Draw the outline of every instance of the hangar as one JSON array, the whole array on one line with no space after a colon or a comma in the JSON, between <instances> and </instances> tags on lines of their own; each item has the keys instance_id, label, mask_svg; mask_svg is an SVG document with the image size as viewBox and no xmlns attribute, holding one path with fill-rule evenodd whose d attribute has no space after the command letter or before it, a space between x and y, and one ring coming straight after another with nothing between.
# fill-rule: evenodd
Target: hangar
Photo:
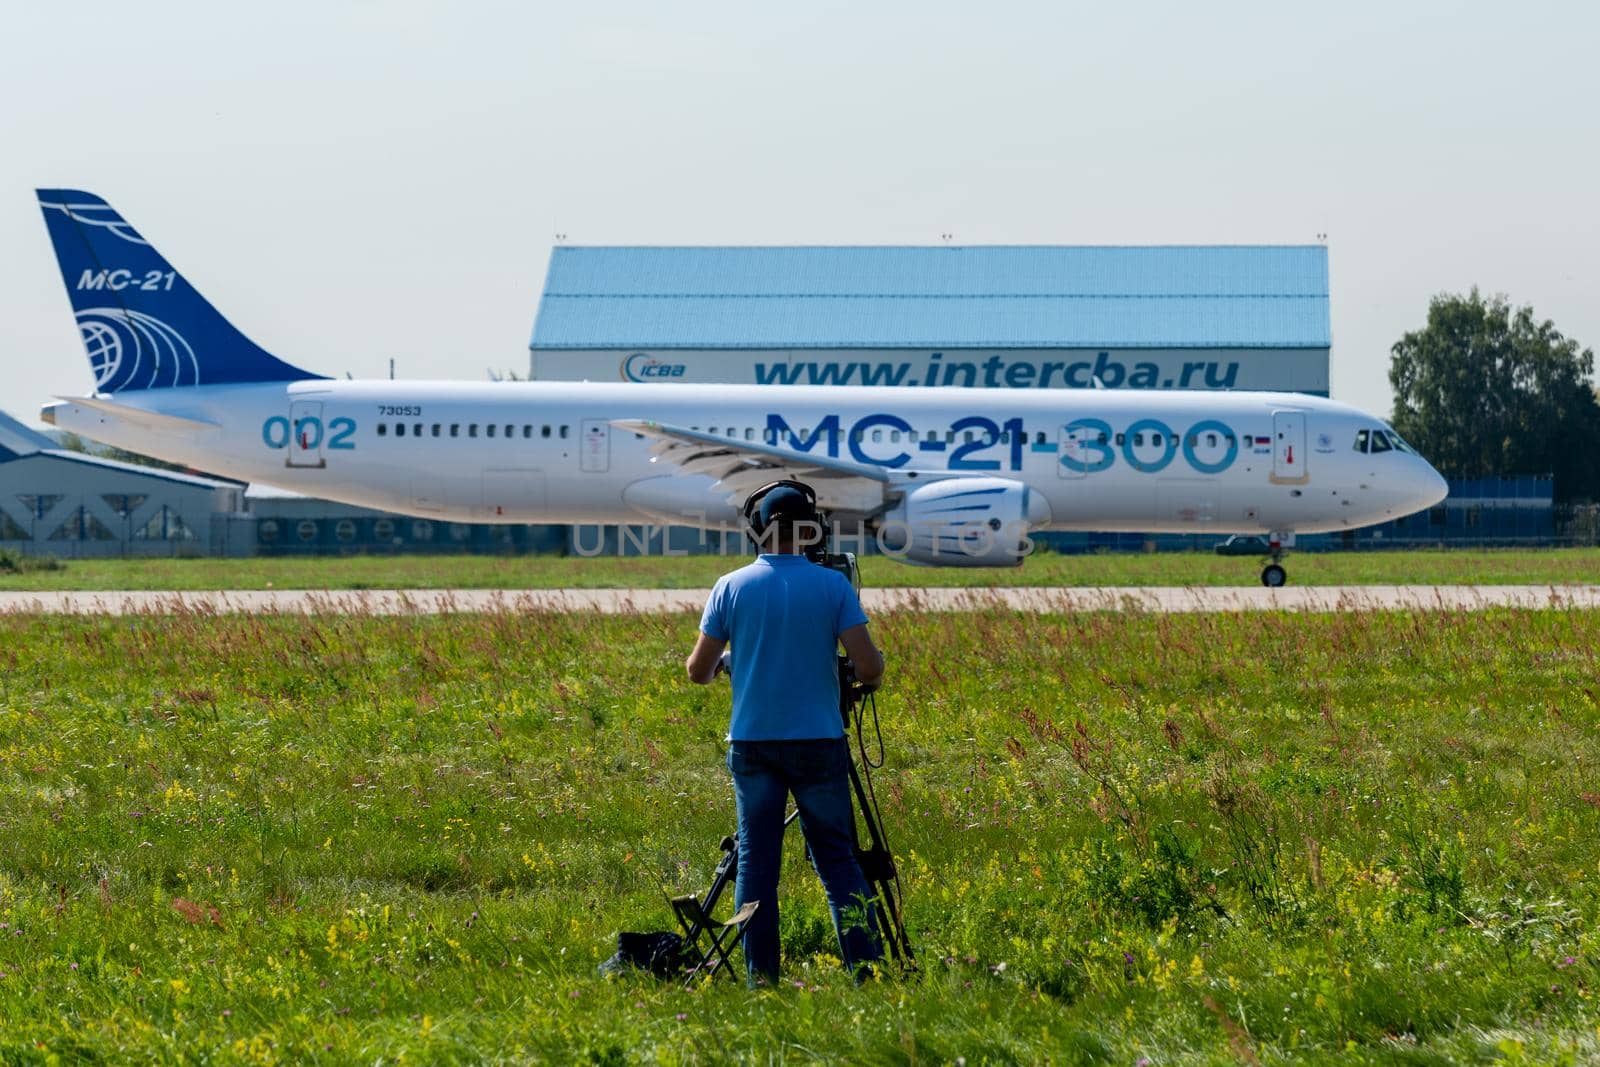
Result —
<instances>
[{"instance_id":1,"label":"hangar","mask_svg":"<svg viewBox=\"0 0 1600 1067\"><path fill-rule=\"evenodd\" d=\"M557 247L553 249L530 347L530 377L553 380L612 380L933 387L1266 389L1328 395L1331 334L1326 246L1311 246Z\"/></svg>"},{"instance_id":2,"label":"hangar","mask_svg":"<svg viewBox=\"0 0 1600 1067\"><path fill-rule=\"evenodd\" d=\"M254 551L254 533L243 511L242 484L116 461L62 448L57 442L0 412L0 545L30 554L71 558L192 555L243 555Z\"/></svg>"}]
</instances>

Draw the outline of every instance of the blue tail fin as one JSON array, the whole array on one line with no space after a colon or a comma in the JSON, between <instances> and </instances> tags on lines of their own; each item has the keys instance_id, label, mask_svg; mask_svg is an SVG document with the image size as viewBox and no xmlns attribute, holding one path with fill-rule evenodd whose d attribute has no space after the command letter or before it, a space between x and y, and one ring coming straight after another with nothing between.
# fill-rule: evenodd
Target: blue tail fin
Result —
<instances>
[{"instance_id":1,"label":"blue tail fin","mask_svg":"<svg viewBox=\"0 0 1600 1067\"><path fill-rule=\"evenodd\" d=\"M182 386L303 380L322 377L299 370L264 351L237 330L102 198L75 190L37 190L38 198L95 377L97 392L108 393Z\"/></svg>"}]
</instances>

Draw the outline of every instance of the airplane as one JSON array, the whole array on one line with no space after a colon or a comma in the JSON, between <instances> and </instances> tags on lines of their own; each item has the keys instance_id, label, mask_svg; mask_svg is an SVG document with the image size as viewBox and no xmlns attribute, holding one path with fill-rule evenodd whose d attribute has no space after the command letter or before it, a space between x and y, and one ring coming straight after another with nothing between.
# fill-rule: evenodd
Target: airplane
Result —
<instances>
[{"instance_id":1,"label":"airplane","mask_svg":"<svg viewBox=\"0 0 1600 1067\"><path fill-rule=\"evenodd\" d=\"M827 514L906 563L939 566L1019 565L1037 531L1165 532L1265 535L1269 546L1262 584L1284 585L1283 556L1298 533L1352 530L1430 508L1446 496L1446 481L1382 420L1347 404L1295 393L1153 390L761 385L601 382L339 380L300 369L259 348L229 322L103 199L86 192L50 188L37 195L96 382L92 395L59 398L42 409L42 421L97 441L238 480L262 483L329 500L430 519L461 522L628 525L645 522L737 531L740 502L759 485L785 476L810 482Z\"/></svg>"}]
</instances>

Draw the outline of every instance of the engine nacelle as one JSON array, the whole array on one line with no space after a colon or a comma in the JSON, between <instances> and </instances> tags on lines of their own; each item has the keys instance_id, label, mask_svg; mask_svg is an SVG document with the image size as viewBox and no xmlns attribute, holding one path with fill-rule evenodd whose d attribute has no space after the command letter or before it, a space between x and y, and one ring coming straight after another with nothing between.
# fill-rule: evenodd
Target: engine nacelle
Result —
<instances>
[{"instance_id":1,"label":"engine nacelle","mask_svg":"<svg viewBox=\"0 0 1600 1067\"><path fill-rule=\"evenodd\" d=\"M1051 518L1048 502L1024 483L1004 478L976 476L936 480L909 490L899 504L885 515L878 525L879 541L887 554L907 562L941 566L995 567L1019 565L1029 552L1028 530L1047 524Z\"/></svg>"}]
</instances>

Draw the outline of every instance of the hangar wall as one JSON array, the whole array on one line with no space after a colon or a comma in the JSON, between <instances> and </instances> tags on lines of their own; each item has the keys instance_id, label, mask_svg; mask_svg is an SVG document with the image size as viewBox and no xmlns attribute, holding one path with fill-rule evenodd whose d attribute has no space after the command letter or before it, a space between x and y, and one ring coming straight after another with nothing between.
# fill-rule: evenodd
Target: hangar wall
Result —
<instances>
[{"instance_id":1,"label":"hangar wall","mask_svg":"<svg viewBox=\"0 0 1600 1067\"><path fill-rule=\"evenodd\" d=\"M1032 246L924 247L559 247L553 250L530 349L530 375L544 379L934 387L1089 388L1098 383L1108 388L1267 389L1327 395L1331 338L1326 247L1320 245L1133 247Z\"/></svg>"}]
</instances>

